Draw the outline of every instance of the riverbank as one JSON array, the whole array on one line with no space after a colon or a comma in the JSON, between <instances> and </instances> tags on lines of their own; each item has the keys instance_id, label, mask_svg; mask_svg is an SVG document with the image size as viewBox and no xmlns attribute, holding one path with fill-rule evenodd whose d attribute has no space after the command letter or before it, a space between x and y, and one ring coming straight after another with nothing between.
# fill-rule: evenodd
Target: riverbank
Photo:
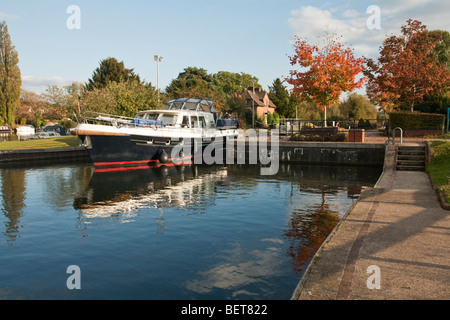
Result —
<instances>
[{"instance_id":1,"label":"riverbank","mask_svg":"<svg viewBox=\"0 0 450 320\"><path fill-rule=\"evenodd\" d=\"M63 136L63 137L40 139L33 139L22 141L2 141L0 144L0 164L5 165L23 165L41 163L51 163L86 162L90 160L85 148L79 146L78 139L76 136Z\"/></svg>"},{"instance_id":2,"label":"riverbank","mask_svg":"<svg viewBox=\"0 0 450 320\"><path fill-rule=\"evenodd\" d=\"M0 164L21 164L44 163L48 162L52 163L67 162L86 162L90 160L85 148L83 147L60 147L56 148L33 149L29 150L0 150Z\"/></svg>"},{"instance_id":3,"label":"riverbank","mask_svg":"<svg viewBox=\"0 0 450 320\"><path fill-rule=\"evenodd\" d=\"M424 172L410 171L395 171L395 149L389 148L386 154L385 171L375 187L365 191L357 203L323 244L300 281L293 295L293 300L399 300L450 299L450 245L450 214L440 206L428 174Z\"/></svg>"},{"instance_id":4,"label":"riverbank","mask_svg":"<svg viewBox=\"0 0 450 320\"><path fill-rule=\"evenodd\" d=\"M77 147L79 146L78 137L76 136L63 136L59 137L40 139L32 139L20 141L4 141L0 142L0 151L13 150L30 150L39 149L60 148Z\"/></svg>"}]
</instances>

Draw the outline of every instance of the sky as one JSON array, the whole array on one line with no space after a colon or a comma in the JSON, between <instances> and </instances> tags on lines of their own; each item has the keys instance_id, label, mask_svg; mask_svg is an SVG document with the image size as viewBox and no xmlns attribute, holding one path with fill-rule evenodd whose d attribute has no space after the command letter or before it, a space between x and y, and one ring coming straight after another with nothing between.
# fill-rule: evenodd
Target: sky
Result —
<instances>
[{"instance_id":1,"label":"sky","mask_svg":"<svg viewBox=\"0 0 450 320\"><path fill-rule=\"evenodd\" d=\"M400 33L400 28L410 18L419 20L431 30L437 29L450 31L450 0L361 0L357 1L343 0L318 1L304 0L179 0L149 1L138 0L116 1L97 0L93 1L61 0L48 1L14 0L2 0L0 7L0 21L6 21L12 42L18 52L23 89L42 93L49 85L65 86L75 82L86 83L103 58L114 57L139 74L142 79L156 86L158 81L157 63L154 59L154 54L163 57L159 65L159 86L162 90L187 67L205 68L211 74L219 71L242 72L256 76L265 90L278 78L287 77L292 67L289 62L289 55L293 54L292 38L297 36L315 41L326 30L340 34L344 43L354 49L355 55L376 58L383 40L388 36ZM78 6L79 11L69 10L72 5Z\"/></svg>"}]
</instances>

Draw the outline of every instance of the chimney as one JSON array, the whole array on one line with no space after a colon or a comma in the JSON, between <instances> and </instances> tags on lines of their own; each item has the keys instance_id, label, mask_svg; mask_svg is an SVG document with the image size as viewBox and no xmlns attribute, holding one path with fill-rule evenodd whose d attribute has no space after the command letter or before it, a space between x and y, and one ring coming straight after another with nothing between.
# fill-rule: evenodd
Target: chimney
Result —
<instances>
[{"instance_id":1,"label":"chimney","mask_svg":"<svg viewBox=\"0 0 450 320\"><path fill-rule=\"evenodd\" d=\"M262 91L260 87L254 87L254 88L251 86L247 88L249 89L247 90L253 91L253 88L256 94L256 92L261 92Z\"/></svg>"}]
</instances>

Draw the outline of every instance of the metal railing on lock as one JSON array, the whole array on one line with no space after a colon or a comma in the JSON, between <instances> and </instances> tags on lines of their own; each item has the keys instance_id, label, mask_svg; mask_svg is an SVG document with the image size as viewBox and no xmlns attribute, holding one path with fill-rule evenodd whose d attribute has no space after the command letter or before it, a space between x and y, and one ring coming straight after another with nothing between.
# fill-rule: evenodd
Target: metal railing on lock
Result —
<instances>
[{"instance_id":1,"label":"metal railing on lock","mask_svg":"<svg viewBox=\"0 0 450 320\"><path fill-rule=\"evenodd\" d=\"M385 145L389 144L389 142L392 142L393 145L395 145L396 141L395 142L396 136L396 130L399 130L400 132L400 145L402 145L403 141L403 129L399 127L397 127L392 130L392 139L390 138L386 140Z\"/></svg>"}]
</instances>

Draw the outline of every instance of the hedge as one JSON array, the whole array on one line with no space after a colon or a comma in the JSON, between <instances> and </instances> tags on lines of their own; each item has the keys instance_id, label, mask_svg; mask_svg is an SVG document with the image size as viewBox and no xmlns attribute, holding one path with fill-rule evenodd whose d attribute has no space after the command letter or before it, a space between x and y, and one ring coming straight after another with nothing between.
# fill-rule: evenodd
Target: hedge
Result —
<instances>
[{"instance_id":1,"label":"hedge","mask_svg":"<svg viewBox=\"0 0 450 320\"><path fill-rule=\"evenodd\" d=\"M397 127L399 127L405 130L431 130L444 131L445 116L441 114L419 113L397 112L389 113L390 125L391 130Z\"/></svg>"}]
</instances>

